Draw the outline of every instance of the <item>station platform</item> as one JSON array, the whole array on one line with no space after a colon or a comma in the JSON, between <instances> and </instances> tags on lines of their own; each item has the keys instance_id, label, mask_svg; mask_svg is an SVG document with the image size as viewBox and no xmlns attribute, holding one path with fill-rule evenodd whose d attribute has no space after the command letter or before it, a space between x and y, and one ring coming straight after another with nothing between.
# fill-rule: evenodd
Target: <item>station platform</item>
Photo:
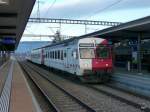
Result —
<instances>
[{"instance_id":1,"label":"station platform","mask_svg":"<svg viewBox=\"0 0 150 112\"><path fill-rule=\"evenodd\" d=\"M127 68L119 67L115 67L114 71L116 72L114 73L121 74L136 75L147 76L149 76L150 79L150 72L146 71L148 70L143 70L139 73L137 69L135 69L127 70Z\"/></svg>"},{"instance_id":2,"label":"station platform","mask_svg":"<svg viewBox=\"0 0 150 112\"><path fill-rule=\"evenodd\" d=\"M111 79L113 83L114 86L115 84L115 87L119 87L120 88L131 92L136 93L140 95L146 96L150 98L150 73L148 71L144 70L142 70L140 74L137 70L133 69L130 71L129 71L125 68L121 68L117 67L116 69L115 67L114 73L111 78Z\"/></svg>"},{"instance_id":3,"label":"station platform","mask_svg":"<svg viewBox=\"0 0 150 112\"><path fill-rule=\"evenodd\" d=\"M0 112L38 112L35 102L33 99L33 96L30 88L23 74L23 72L18 63L14 58L12 58L0 67Z\"/></svg>"}]
</instances>

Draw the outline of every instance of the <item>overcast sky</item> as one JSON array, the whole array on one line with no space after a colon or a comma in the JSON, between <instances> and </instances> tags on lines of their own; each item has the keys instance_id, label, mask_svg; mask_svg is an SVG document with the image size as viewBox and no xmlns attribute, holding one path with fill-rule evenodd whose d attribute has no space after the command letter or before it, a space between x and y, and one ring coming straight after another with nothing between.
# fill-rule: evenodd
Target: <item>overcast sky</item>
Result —
<instances>
[{"instance_id":1,"label":"overcast sky","mask_svg":"<svg viewBox=\"0 0 150 112\"><path fill-rule=\"evenodd\" d=\"M54 18L79 19L93 20L104 21L126 22L150 15L150 0L40 0L40 17L50 18ZM60 25L56 24L30 24L32 23L28 24L26 29L24 33L27 34L46 34L53 35L55 31L56 33L57 28L50 28L48 27L56 27ZM64 35L76 36L85 34L85 26L83 25L67 25L63 24L62 26L61 24L61 34ZM88 33L105 28L107 27L105 26L87 26L87 33ZM31 17L37 17L37 3L36 3L32 12ZM30 40L39 40L39 38L30 38ZM42 40L48 40L45 36ZM21 39L24 40L28 40L25 37Z\"/></svg>"}]
</instances>

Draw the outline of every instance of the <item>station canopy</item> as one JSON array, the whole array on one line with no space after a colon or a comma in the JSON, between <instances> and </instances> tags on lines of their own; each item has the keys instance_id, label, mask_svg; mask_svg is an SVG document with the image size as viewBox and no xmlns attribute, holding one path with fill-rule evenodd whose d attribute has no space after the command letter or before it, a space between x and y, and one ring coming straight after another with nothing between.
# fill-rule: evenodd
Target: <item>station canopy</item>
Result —
<instances>
[{"instance_id":1,"label":"station canopy","mask_svg":"<svg viewBox=\"0 0 150 112\"><path fill-rule=\"evenodd\" d=\"M126 39L137 39L140 34L142 40L143 39L150 39L150 16L148 16L146 17L132 21L125 23L123 23L117 26L108 28L98 31L88 34L84 35L79 38L81 38L89 36L101 37L107 39L111 40L115 42L120 41Z\"/></svg>"},{"instance_id":2,"label":"station canopy","mask_svg":"<svg viewBox=\"0 0 150 112\"><path fill-rule=\"evenodd\" d=\"M0 0L0 51L3 50L8 50L12 51L16 49L18 45L23 33L27 23L35 2L35 0Z\"/></svg>"}]
</instances>

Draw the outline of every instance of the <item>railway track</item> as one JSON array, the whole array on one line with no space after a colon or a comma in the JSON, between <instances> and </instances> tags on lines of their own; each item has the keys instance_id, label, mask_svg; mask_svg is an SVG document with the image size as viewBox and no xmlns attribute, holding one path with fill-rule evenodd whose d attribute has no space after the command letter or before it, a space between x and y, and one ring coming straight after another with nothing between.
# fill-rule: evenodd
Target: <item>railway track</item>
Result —
<instances>
[{"instance_id":1,"label":"railway track","mask_svg":"<svg viewBox=\"0 0 150 112\"><path fill-rule=\"evenodd\" d=\"M54 83L61 84L58 86L62 86L68 91L70 91L76 95L73 95L79 98L77 99L80 99L85 102L87 102L85 103L91 107L95 108L95 111L104 111L107 110L109 112L117 112L124 111L123 108L127 108L129 109L127 110L131 112L134 111L134 110L130 108L132 107L136 108L135 109L135 112L145 112L149 112L149 109L144 107L146 105L141 105L137 106L137 105L134 101L134 105L132 101L128 101L128 99L118 97L114 95L110 95L105 92L100 92L100 90L98 91L89 87L87 88L82 85L80 85L78 84L79 87L75 88L73 82L67 81L70 83L68 84L62 84L65 82L67 83L66 79L65 81L59 78L58 79L59 81L56 81L56 79L57 79L55 75L54 77L56 78L51 77L47 77L52 74L49 73L49 72L41 68L36 66L36 65L30 63L30 65L28 62L28 66L30 66L30 68L35 69L35 70L38 74L42 75L48 79L49 80L55 80L56 82ZM82 91L83 92L87 91L87 94L83 95L84 94L79 92ZM95 97L94 98L95 99L90 98L91 96L91 95ZM75 90L69 90L70 88L74 89ZM110 102L110 98L111 99L111 103ZM61 80L63 81L60 82L60 80ZM98 97L99 98L95 98L96 97ZM109 103L111 104L109 105L108 103ZM106 105L105 106L105 107L102 106ZM105 109L103 108L108 108L106 109ZM101 101L104 100L106 101ZM104 103L107 102L106 104ZM123 107L122 106L123 103ZM76 85L77 86L77 83ZM103 95L100 95L101 94ZM107 98L104 98L105 97ZM118 105L120 106L117 106Z\"/></svg>"},{"instance_id":2,"label":"railway track","mask_svg":"<svg viewBox=\"0 0 150 112\"><path fill-rule=\"evenodd\" d=\"M46 97L52 105L54 107L54 111L57 112L76 112L74 111L82 112L95 112L97 111L93 109L84 103L79 99L75 97L75 96L68 92L64 89L59 86L55 83L51 81L46 79L40 75L28 66L24 64L22 64L22 66L26 72L31 78L38 87Z\"/></svg>"},{"instance_id":3,"label":"railway track","mask_svg":"<svg viewBox=\"0 0 150 112\"><path fill-rule=\"evenodd\" d=\"M126 103L127 104L134 106L136 108L141 109L141 111L146 112L150 112L150 101L142 98L138 96L131 94L127 92L122 91L117 89L112 88L111 86L99 85L94 85L90 86L92 85L86 85L91 88L92 88L92 89L104 94L107 94L105 95L110 96L121 101Z\"/></svg>"}]
</instances>

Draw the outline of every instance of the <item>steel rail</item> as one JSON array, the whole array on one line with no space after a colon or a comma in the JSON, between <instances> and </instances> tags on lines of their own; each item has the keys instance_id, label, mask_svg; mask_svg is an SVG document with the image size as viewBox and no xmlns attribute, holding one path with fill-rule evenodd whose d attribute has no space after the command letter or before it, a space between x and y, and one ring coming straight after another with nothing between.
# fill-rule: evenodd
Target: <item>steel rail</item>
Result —
<instances>
[{"instance_id":1,"label":"steel rail","mask_svg":"<svg viewBox=\"0 0 150 112\"><path fill-rule=\"evenodd\" d=\"M31 66L29 68L33 70L35 72L41 76L45 79L47 80L56 87L60 90L62 91L67 95L73 99L79 104L84 107L90 112L97 112L92 108L88 106L88 105L84 103L79 99L74 96L70 93L65 90L65 89L61 87L53 81L49 79L42 75L42 73L41 73L33 67L28 64L28 66Z\"/></svg>"},{"instance_id":2,"label":"steel rail","mask_svg":"<svg viewBox=\"0 0 150 112\"><path fill-rule=\"evenodd\" d=\"M53 102L46 94L39 85L38 85L36 81L35 82L32 76L30 76L29 70L28 72L26 67L25 69L26 66L21 63L20 64L20 65L24 72L28 75L35 85L39 88L42 93L50 103L52 105L54 112L61 112L56 106Z\"/></svg>"},{"instance_id":3,"label":"steel rail","mask_svg":"<svg viewBox=\"0 0 150 112\"><path fill-rule=\"evenodd\" d=\"M148 107L143 107L143 105L141 105L132 101L130 101L126 99L119 96L115 95L114 94L100 89L90 85L84 85L94 90L104 94L111 97L116 99L127 104L139 109L145 112L150 112L150 108Z\"/></svg>"}]
</instances>

